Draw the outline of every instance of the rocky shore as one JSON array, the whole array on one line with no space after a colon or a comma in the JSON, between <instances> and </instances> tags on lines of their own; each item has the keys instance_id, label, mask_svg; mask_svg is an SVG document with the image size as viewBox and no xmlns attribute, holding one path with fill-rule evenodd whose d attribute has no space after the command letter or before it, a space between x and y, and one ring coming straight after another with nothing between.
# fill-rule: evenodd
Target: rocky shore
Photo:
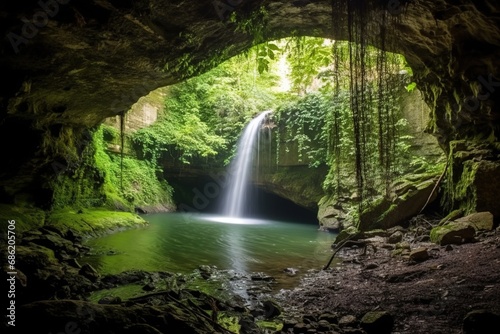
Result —
<instances>
[{"instance_id":1,"label":"rocky shore","mask_svg":"<svg viewBox=\"0 0 500 334\"><path fill-rule=\"evenodd\" d=\"M82 237L69 230L63 232L51 226L24 233L17 248L17 331L37 330L42 333L237 333L245 334L272 333L280 334L303 333L343 334L348 333L449 333L480 334L495 333L500 325L500 230L493 228L493 217L483 215L442 222L423 216L414 217L405 227L351 234L347 231L338 236L336 262L329 268L308 271L298 286L291 290L275 291L274 279L261 273L244 274L203 265L190 275L161 272L130 271L115 275L103 276L88 264L79 264L79 257L91 250L82 244ZM125 295L122 287L133 287L134 294ZM282 268L293 274L297 272L292 268ZM478 227L478 219L488 224Z\"/></svg>"},{"instance_id":2,"label":"rocky shore","mask_svg":"<svg viewBox=\"0 0 500 334\"><path fill-rule=\"evenodd\" d=\"M283 318L284 326L280 333L405 333L409 334L428 333L478 333L497 333L500 323L500 229L474 232L469 239L469 231L456 232L448 228L456 238L447 237L453 240L440 245L430 241L431 231L435 231L438 222L420 216L413 219L407 228L397 227L387 231L373 231L356 240L358 245L342 248L337 255L342 261L340 265L324 270L309 273L298 288L287 291L282 291L276 295L277 302L284 307Z\"/></svg>"}]
</instances>

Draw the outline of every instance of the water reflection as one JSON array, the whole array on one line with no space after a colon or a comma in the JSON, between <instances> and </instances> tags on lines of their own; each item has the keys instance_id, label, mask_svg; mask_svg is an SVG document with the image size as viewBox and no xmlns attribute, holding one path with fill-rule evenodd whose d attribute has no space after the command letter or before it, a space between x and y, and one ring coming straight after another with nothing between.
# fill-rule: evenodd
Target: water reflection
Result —
<instances>
[{"instance_id":1,"label":"water reflection","mask_svg":"<svg viewBox=\"0 0 500 334\"><path fill-rule=\"evenodd\" d=\"M225 218L218 216L184 214L157 214L143 216L151 224L146 228L121 232L89 241L88 243L95 255L84 258L82 262L91 263L103 274L116 273L126 270L139 269L155 271L165 271L189 273L201 265L214 265L221 269L232 269L239 273L262 272L275 277L286 279L283 269L293 267L304 273L311 268L321 268L326 262L331 254L330 245L336 235L318 231L316 226L308 224L289 223L256 219Z\"/></svg>"}]
</instances>

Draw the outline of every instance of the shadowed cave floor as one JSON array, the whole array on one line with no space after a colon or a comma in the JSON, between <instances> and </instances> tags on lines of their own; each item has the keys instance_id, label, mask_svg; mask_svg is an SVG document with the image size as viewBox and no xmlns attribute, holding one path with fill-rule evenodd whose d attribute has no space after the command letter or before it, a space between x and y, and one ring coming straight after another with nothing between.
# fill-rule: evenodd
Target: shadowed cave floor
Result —
<instances>
[{"instance_id":1,"label":"shadowed cave floor","mask_svg":"<svg viewBox=\"0 0 500 334\"><path fill-rule=\"evenodd\" d=\"M324 333L362 333L359 328L359 321L368 311L387 311L393 316L394 324L393 333L446 333L450 334L462 333L463 319L472 310L487 310L496 314L500 314L500 234L498 230L478 235L474 243L449 246L439 246L435 244L410 240L411 249L426 247L430 256L428 260L420 262L410 261L407 256L391 256L392 251L384 243L383 238L377 237L371 239L378 249L375 253L372 247L367 247L366 255L361 255L361 249L343 248L337 256L342 260L339 265L326 270L308 274L299 287L288 291L282 291L275 297L284 308L285 328L292 327L289 332L298 333L297 329L310 322L320 319L322 314L331 313L339 319L347 315L355 316L356 320L349 324L345 317L333 331L324 331Z\"/></svg>"}]
</instances>

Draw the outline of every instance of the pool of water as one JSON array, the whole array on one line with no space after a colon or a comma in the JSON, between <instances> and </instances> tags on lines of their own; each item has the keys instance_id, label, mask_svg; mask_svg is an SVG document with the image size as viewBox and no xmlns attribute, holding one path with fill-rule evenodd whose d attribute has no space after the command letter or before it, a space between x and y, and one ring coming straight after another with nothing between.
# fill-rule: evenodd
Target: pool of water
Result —
<instances>
[{"instance_id":1,"label":"pool of water","mask_svg":"<svg viewBox=\"0 0 500 334\"><path fill-rule=\"evenodd\" d=\"M138 269L152 271L166 271L180 273L190 273L201 265L215 265L218 269L231 270L244 274L255 272L261 272L274 277L282 287L290 285L309 269L320 269L328 260L331 255L331 245L336 235L319 231L316 224L308 224L257 219L238 219L209 215L185 213L170 213L166 214L152 214L143 216L150 224L145 228L129 230L90 240L86 244L92 248L91 254L83 259L83 263L91 263L101 274L114 274L127 270ZM282 270L286 268L294 268L299 270L299 276L291 277Z\"/></svg>"}]
</instances>

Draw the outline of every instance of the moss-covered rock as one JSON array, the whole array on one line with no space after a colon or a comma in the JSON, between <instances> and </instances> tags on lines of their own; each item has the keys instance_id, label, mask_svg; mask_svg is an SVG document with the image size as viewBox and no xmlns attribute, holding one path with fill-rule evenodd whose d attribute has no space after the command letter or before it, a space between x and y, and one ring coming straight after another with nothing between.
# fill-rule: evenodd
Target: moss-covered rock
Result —
<instances>
[{"instance_id":1,"label":"moss-covered rock","mask_svg":"<svg viewBox=\"0 0 500 334\"><path fill-rule=\"evenodd\" d=\"M338 245L339 244L343 241L347 239L355 239L359 236L361 235L359 231L356 227L352 226L349 227L341 231L337 236L334 242L334 245Z\"/></svg>"},{"instance_id":2,"label":"moss-covered rock","mask_svg":"<svg viewBox=\"0 0 500 334\"><path fill-rule=\"evenodd\" d=\"M387 312L383 311L372 311L374 312L369 312L365 314L362 318L360 323L362 328L369 334L378 334L391 333L393 328L394 322L392 315Z\"/></svg>"},{"instance_id":3,"label":"moss-covered rock","mask_svg":"<svg viewBox=\"0 0 500 334\"><path fill-rule=\"evenodd\" d=\"M435 227L431 230L430 235L430 240L435 243L442 245L455 244L461 244L473 240L475 234L475 230L469 223L465 222L453 222L440 226Z\"/></svg>"},{"instance_id":4,"label":"moss-covered rock","mask_svg":"<svg viewBox=\"0 0 500 334\"><path fill-rule=\"evenodd\" d=\"M359 229L363 231L373 229L381 228L386 229L394 226L419 213L424 207L426 203L430 203L437 198L437 192L433 192L437 179L436 175L430 174L411 176L407 176L403 182L397 183L392 192L392 200L386 197L380 198L372 203L370 203L368 208L364 210L360 217Z\"/></svg>"},{"instance_id":5,"label":"moss-covered rock","mask_svg":"<svg viewBox=\"0 0 500 334\"><path fill-rule=\"evenodd\" d=\"M47 219L47 225L54 227L65 233L70 229L80 234L90 236L95 236L118 230L130 228L143 227L149 224L143 219L135 213L110 211L105 209L93 208L80 211L72 209L64 209L55 211L50 214Z\"/></svg>"},{"instance_id":6,"label":"moss-covered rock","mask_svg":"<svg viewBox=\"0 0 500 334\"><path fill-rule=\"evenodd\" d=\"M40 209L32 207L23 207L14 205L0 204L0 230L4 236L8 226L8 221L15 221L15 233L22 233L27 231L36 229L44 225L45 219L45 212Z\"/></svg>"},{"instance_id":7,"label":"moss-covered rock","mask_svg":"<svg viewBox=\"0 0 500 334\"><path fill-rule=\"evenodd\" d=\"M450 209L461 209L466 215L474 212L489 211L495 216L500 216L500 206L497 205L500 194L500 164L498 160L500 156L500 149L498 143L478 142L471 142L463 140L450 142L450 151L449 155L450 165L448 169L446 186L444 190L443 204Z\"/></svg>"},{"instance_id":8,"label":"moss-covered rock","mask_svg":"<svg viewBox=\"0 0 500 334\"><path fill-rule=\"evenodd\" d=\"M462 218L457 219L456 222L460 222L467 223L477 231L483 230L484 231L489 231L493 230L494 226L494 219L493 215L489 212L477 212L479 213L474 213Z\"/></svg>"},{"instance_id":9,"label":"moss-covered rock","mask_svg":"<svg viewBox=\"0 0 500 334\"><path fill-rule=\"evenodd\" d=\"M287 167L281 167L276 171L272 173L259 174L259 179L254 181L258 186L263 189L279 196L290 200L298 205L308 209L316 211L320 200L324 194L322 187L323 180L327 172L325 168L319 167L315 169L311 169L306 166L291 166Z\"/></svg>"}]
</instances>

